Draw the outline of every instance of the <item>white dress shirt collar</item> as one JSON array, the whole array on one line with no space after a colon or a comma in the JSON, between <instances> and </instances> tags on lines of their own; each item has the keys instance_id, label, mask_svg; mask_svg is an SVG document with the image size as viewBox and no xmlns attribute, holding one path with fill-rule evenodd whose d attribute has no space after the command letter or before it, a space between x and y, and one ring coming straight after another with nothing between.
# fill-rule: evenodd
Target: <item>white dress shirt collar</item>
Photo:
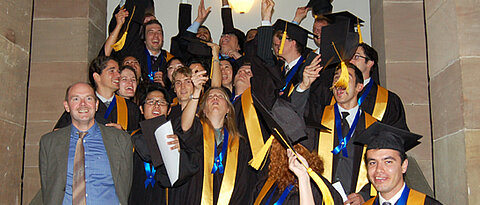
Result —
<instances>
[{"instance_id":1,"label":"white dress shirt collar","mask_svg":"<svg viewBox=\"0 0 480 205\"><path fill-rule=\"evenodd\" d=\"M384 203L382 202L389 202L393 205L399 200L402 194L404 189L405 189L405 181L402 188L402 189L394 195L391 199L387 200L386 199L382 197L381 193L379 193L379 203L380 205Z\"/></svg>"}]
</instances>

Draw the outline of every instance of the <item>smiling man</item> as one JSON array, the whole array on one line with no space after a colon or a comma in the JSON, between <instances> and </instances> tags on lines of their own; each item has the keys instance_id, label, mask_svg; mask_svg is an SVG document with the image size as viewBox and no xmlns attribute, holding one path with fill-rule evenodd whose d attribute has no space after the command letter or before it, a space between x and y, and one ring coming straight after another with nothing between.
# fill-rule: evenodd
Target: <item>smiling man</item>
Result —
<instances>
[{"instance_id":1,"label":"smiling man","mask_svg":"<svg viewBox=\"0 0 480 205\"><path fill-rule=\"evenodd\" d=\"M43 204L123 204L127 204L127 201L132 179L132 143L128 134L113 128L105 126L96 122L94 117L99 104L92 87L85 83L75 83L67 89L63 108L70 114L71 125L45 135L40 139L39 164L41 180L41 187L43 198Z\"/></svg>"},{"instance_id":2,"label":"smiling man","mask_svg":"<svg viewBox=\"0 0 480 205\"><path fill-rule=\"evenodd\" d=\"M119 89L120 76L118 63L113 58L104 56L99 56L92 61L89 68L89 78L91 85L94 85L96 97L98 97L99 101L98 110L94 118L99 122L107 126L111 126L128 131L132 131L137 129L140 118L140 112L137 106L133 103L115 94L115 91ZM65 127L71 124L70 113L66 112L65 111L55 126L55 129Z\"/></svg>"},{"instance_id":3,"label":"smiling man","mask_svg":"<svg viewBox=\"0 0 480 205\"><path fill-rule=\"evenodd\" d=\"M358 145L353 144L353 142L361 132L370 126L376 120L359 106L358 101L359 94L364 89L362 72L355 65L347 63L348 77L348 87L335 86L335 83L339 80L340 76L345 75L340 67L337 69L333 78L334 85L331 89L336 101L334 105L326 106L320 114L321 124L331 130L324 130L319 128L313 123L307 121L307 133L311 145L316 147L318 153L324 160L324 164L325 170L323 175L333 184L340 183L347 195L348 200L344 203L354 205L362 204L366 200L370 199L371 187L366 176L366 168L362 164L364 152L363 147ZM311 65L306 67L301 85L303 90L309 90L313 81L320 76L311 74L312 73L318 73L319 65ZM304 100L308 95L303 92L303 98L297 93L291 97L297 101ZM319 64L318 59L312 62Z\"/></svg>"},{"instance_id":4,"label":"smiling man","mask_svg":"<svg viewBox=\"0 0 480 205\"><path fill-rule=\"evenodd\" d=\"M405 152L420 144L418 141L422 136L384 124L377 122L370 127L356 139L355 143L363 144L367 144L365 159L368 171L368 177L371 182L379 192L378 196L369 200L364 204L371 205L391 205L395 204L400 205L409 204L413 205L434 204L442 204L434 199L422 193L408 187L405 182L404 178L408 165L408 160Z\"/></svg>"}]
</instances>

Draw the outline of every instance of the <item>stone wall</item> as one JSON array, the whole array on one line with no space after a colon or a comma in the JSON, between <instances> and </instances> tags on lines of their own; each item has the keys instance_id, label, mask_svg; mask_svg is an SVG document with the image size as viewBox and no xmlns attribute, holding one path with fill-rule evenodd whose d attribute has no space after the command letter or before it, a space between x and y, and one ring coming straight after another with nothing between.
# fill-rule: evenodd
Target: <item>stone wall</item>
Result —
<instances>
[{"instance_id":1,"label":"stone wall","mask_svg":"<svg viewBox=\"0 0 480 205\"><path fill-rule=\"evenodd\" d=\"M379 68L381 85L398 95L401 99L404 105L407 120L407 124L412 132L420 134L424 136L421 140L422 143L407 153L416 159L426 178L431 188L433 188L432 145L431 146L432 137L431 132L427 69L426 50L423 5L423 1L406 1L384 0L383 1L371 0L370 5L371 5L372 45L379 53Z\"/></svg>"},{"instance_id":2,"label":"stone wall","mask_svg":"<svg viewBox=\"0 0 480 205\"><path fill-rule=\"evenodd\" d=\"M0 204L20 204L21 200L21 191L23 154L26 106L29 64L31 24L32 12L32 0L2 0L0 3L0 19L2 19L2 24L0 24L0 79L1 85L0 90L2 94L0 98L0 127L2 127L0 134Z\"/></svg>"},{"instance_id":3,"label":"stone wall","mask_svg":"<svg viewBox=\"0 0 480 205\"><path fill-rule=\"evenodd\" d=\"M63 111L63 100L66 88L74 82L87 81L88 67L88 62L97 55L105 39L105 31L106 1L100 0L74 0L70 1L58 0L43 0L35 2L32 35L32 53L30 69L27 121L25 146L24 187L24 202L29 202L40 188L40 183L38 167L38 148L40 137L44 134L52 130Z\"/></svg>"},{"instance_id":4,"label":"stone wall","mask_svg":"<svg viewBox=\"0 0 480 205\"><path fill-rule=\"evenodd\" d=\"M480 77L480 71L477 67L480 62L480 14L480 2L469 0L430 0L425 2L428 48L428 53L432 115L434 142L434 156L435 186L438 199L447 204L477 204L480 199L480 140L480 87L478 81Z\"/></svg>"}]
</instances>

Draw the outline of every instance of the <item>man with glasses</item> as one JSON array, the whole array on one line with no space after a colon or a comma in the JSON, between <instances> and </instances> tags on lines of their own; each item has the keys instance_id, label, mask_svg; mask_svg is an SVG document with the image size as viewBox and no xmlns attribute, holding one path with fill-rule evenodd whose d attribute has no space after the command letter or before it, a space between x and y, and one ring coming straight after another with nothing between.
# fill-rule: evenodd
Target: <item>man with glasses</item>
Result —
<instances>
[{"instance_id":1,"label":"man with glasses","mask_svg":"<svg viewBox=\"0 0 480 205\"><path fill-rule=\"evenodd\" d=\"M191 146L189 141L184 139L179 131L180 118L173 118L170 114L170 99L166 90L157 85L154 84L147 86L145 95L142 96L140 109L145 119L141 124L141 128L132 134L132 141L135 148L133 159L133 178L131 191L129 197L129 204L162 204L166 202L174 204L179 197L181 189L169 188L167 193L167 187L178 186L184 183L186 179L194 173L198 171L197 159L198 154ZM180 155L179 175L176 182L170 182L160 151L150 149L158 145L149 146L150 140L155 138L148 130L154 130L161 125L158 123L162 121L158 118L163 116L172 123L174 134L165 136L168 138L167 142L171 150L179 149ZM161 163L154 162L159 160Z\"/></svg>"},{"instance_id":2,"label":"man with glasses","mask_svg":"<svg viewBox=\"0 0 480 205\"><path fill-rule=\"evenodd\" d=\"M394 93L382 87L378 84L378 80L374 79L372 74L378 71L378 54L372 47L364 43L360 43L355 53L350 62L358 67L362 72L364 79L364 89L361 95L364 100L361 104L362 109L369 113L378 120L384 123L401 129L408 130L408 127L406 123L404 108L401 99Z\"/></svg>"}]
</instances>

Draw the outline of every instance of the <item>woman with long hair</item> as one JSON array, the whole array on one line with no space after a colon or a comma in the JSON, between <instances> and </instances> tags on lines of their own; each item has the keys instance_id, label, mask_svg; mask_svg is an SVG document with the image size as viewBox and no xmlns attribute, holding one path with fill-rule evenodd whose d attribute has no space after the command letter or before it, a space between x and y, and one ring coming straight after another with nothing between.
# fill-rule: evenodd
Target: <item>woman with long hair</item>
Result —
<instances>
[{"instance_id":1,"label":"woman with long hair","mask_svg":"<svg viewBox=\"0 0 480 205\"><path fill-rule=\"evenodd\" d=\"M184 199L183 204L244 204L250 198L253 169L247 164L251 156L247 143L240 135L236 126L234 109L228 98L226 92L221 87L213 87L207 90L199 100L202 85L207 79L201 75L193 74L192 79L195 89L192 99L188 103L182 114L182 127L185 136L189 135L189 140L196 141L198 152L203 155L199 163L200 171L193 177L188 186L188 199ZM199 105L198 112L196 112L197 105Z\"/></svg>"}]
</instances>

